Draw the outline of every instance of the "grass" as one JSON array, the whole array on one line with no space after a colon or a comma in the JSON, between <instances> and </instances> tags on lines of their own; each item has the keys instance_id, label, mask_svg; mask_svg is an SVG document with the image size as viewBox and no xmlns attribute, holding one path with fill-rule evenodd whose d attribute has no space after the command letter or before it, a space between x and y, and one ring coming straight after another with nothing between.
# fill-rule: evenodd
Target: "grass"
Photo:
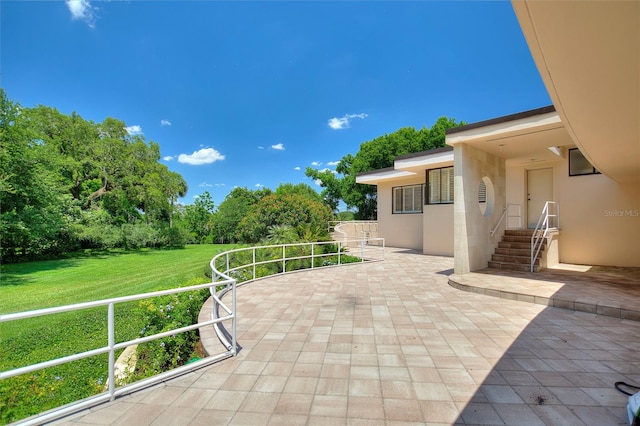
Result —
<instances>
[{"instance_id":1,"label":"grass","mask_svg":"<svg viewBox=\"0 0 640 426\"><path fill-rule=\"evenodd\" d=\"M4 314L147 292L176 287L185 282L200 278L202 284L210 281L204 274L212 257L220 252L239 247L235 245L197 245L175 250L151 250L84 253L61 260L5 265L0 268L0 313ZM3 371L106 345L106 307L67 313L0 324L0 370ZM0 423L10 422L102 391L107 374L106 355L103 355L0 381ZM116 341L122 341L138 337L142 325L137 302L116 306Z\"/></svg>"}]
</instances>

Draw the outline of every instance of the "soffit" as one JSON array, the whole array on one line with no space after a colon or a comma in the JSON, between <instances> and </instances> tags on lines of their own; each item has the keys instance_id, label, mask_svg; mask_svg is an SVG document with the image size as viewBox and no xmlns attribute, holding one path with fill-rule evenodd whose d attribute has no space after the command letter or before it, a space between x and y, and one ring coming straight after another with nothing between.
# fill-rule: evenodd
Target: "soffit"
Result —
<instances>
[{"instance_id":1,"label":"soffit","mask_svg":"<svg viewBox=\"0 0 640 426\"><path fill-rule=\"evenodd\" d=\"M367 173L360 175L356 176L356 183L365 184L376 185L378 182L387 181L409 177L415 175L415 173L407 171L397 170L382 170L380 171Z\"/></svg>"},{"instance_id":2,"label":"soffit","mask_svg":"<svg viewBox=\"0 0 640 426\"><path fill-rule=\"evenodd\" d=\"M569 135L587 158L596 168L617 181L624 182L640 179L640 1L568 1L552 2L528 0L519 0L512 3L534 60L555 107Z\"/></svg>"},{"instance_id":3,"label":"soffit","mask_svg":"<svg viewBox=\"0 0 640 426\"><path fill-rule=\"evenodd\" d=\"M454 158L452 149L447 151L421 156L415 156L408 158L395 159L394 168L398 170L410 171L416 173L420 173L427 169L453 165Z\"/></svg>"},{"instance_id":4,"label":"soffit","mask_svg":"<svg viewBox=\"0 0 640 426\"><path fill-rule=\"evenodd\" d=\"M448 145L454 145L463 143L516 164L523 163L534 163L546 161L559 161L560 157L548 149L554 147L564 147L574 144L560 120L558 113L552 112L497 123L448 134L446 140Z\"/></svg>"}]
</instances>

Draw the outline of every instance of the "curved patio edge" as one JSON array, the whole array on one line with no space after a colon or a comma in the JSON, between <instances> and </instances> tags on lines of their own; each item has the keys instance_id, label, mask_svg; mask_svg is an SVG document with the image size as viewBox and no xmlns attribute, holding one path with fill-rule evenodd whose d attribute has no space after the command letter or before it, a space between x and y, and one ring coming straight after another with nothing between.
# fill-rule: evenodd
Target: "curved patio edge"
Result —
<instances>
[{"instance_id":1,"label":"curved patio edge","mask_svg":"<svg viewBox=\"0 0 640 426\"><path fill-rule=\"evenodd\" d=\"M523 276L522 274L506 274L502 271L493 271L489 268L481 271L464 274L453 274L448 277L448 284L458 290L506 299L537 304L617 318L627 320L640 321L640 294L620 295L609 297L605 284L598 282L563 278L557 280L548 278L551 274ZM590 286L590 292L585 291L585 286Z\"/></svg>"}]
</instances>

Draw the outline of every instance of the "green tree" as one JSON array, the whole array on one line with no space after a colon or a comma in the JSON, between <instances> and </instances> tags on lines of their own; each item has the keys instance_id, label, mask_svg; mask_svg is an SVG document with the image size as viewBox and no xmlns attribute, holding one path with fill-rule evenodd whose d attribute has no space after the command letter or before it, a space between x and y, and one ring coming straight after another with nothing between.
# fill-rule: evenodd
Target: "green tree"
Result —
<instances>
[{"instance_id":1,"label":"green tree","mask_svg":"<svg viewBox=\"0 0 640 426\"><path fill-rule=\"evenodd\" d=\"M211 230L210 221L214 211L214 202L209 192L207 191L195 198L194 204L185 206L185 210L184 219L187 224L188 229L195 243L206 243L208 236L210 240Z\"/></svg>"},{"instance_id":2,"label":"green tree","mask_svg":"<svg viewBox=\"0 0 640 426\"><path fill-rule=\"evenodd\" d=\"M211 226L216 243L233 243L238 242L237 233L237 228L239 224L252 207L264 197L271 194L271 190L267 188L252 191L245 187L236 187L227 195L216 211L211 220Z\"/></svg>"},{"instance_id":3,"label":"green tree","mask_svg":"<svg viewBox=\"0 0 640 426\"><path fill-rule=\"evenodd\" d=\"M333 212L337 211L341 196L342 180L338 178L334 172L328 169L318 170L307 167L305 171L305 175L310 177L320 185L323 189L320 195L321 199L330 207Z\"/></svg>"},{"instance_id":4,"label":"green tree","mask_svg":"<svg viewBox=\"0 0 640 426\"><path fill-rule=\"evenodd\" d=\"M283 195L273 194L263 198L251 208L238 225L237 234L239 240L248 243L256 243L267 236L269 227L285 225L294 228L307 225L315 229L322 229L326 230L327 224L333 217L331 209L325 204L299 194L287 194Z\"/></svg>"},{"instance_id":5,"label":"green tree","mask_svg":"<svg viewBox=\"0 0 640 426\"><path fill-rule=\"evenodd\" d=\"M395 132L375 138L360 145L360 150L354 155L348 154L342 158L336 168L336 172L341 176L333 176L331 171L321 171L307 168L305 175L322 182L324 197L335 202L340 199L344 201L348 208L356 208L355 219L377 219L377 195L376 186L356 184L356 174L393 166L394 160L397 156L443 147L445 143L446 130L455 127L466 124L447 117L440 117L431 128L424 127L418 130L412 127L401 128Z\"/></svg>"},{"instance_id":6,"label":"green tree","mask_svg":"<svg viewBox=\"0 0 640 426\"><path fill-rule=\"evenodd\" d=\"M291 184L293 183L284 183L286 184L281 184L275 189L275 194L280 195L297 194L315 201L321 202L322 198L320 194L309 185L305 183Z\"/></svg>"},{"instance_id":7,"label":"green tree","mask_svg":"<svg viewBox=\"0 0 640 426\"><path fill-rule=\"evenodd\" d=\"M67 249L70 242L68 237L69 225L65 215L66 211L71 208L70 197L65 197L63 188L55 173L56 158L50 156L47 147L29 124L28 111L8 99L4 91L0 89L0 229L3 238L0 253L2 260L11 262L22 258L31 259L58 254Z\"/></svg>"},{"instance_id":8,"label":"green tree","mask_svg":"<svg viewBox=\"0 0 640 426\"><path fill-rule=\"evenodd\" d=\"M4 91L0 89L0 212L3 243L0 251L3 260L31 259L54 255L80 247L101 247L159 245L166 241L179 241L169 235L159 235L171 228L177 197L186 194L186 184L181 176L160 163L160 152L158 144L147 140L141 135L128 135L123 121L108 117L101 124L85 120L78 114L64 115L54 108L43 106L24 108L10 101Z\"/></svg>"}]
</instances>

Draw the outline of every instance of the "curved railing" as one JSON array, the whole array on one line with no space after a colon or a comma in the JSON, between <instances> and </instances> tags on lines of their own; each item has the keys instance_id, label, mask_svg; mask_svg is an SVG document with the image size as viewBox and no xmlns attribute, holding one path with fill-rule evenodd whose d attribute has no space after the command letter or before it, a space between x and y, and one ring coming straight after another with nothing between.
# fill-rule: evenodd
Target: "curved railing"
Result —
<instances>
[{"instance_id":1,"label":"curved railing","mask_svg":"<svg viewBox=\"0 0 640 426\"><path fill-rule=\"evenodd\" d=\"M219 323L230 319L235 321L235 298L231 301L233 308L229 308L220 300L221 294L215 292L218 287L235 289L236 281L230 278L213 284L209 283L167 290L88 302L23 312L0 315L0 323L15 321L73 311L79 311L99 307L107 307L107 345L71 355L0 372L0 380L31 373L47 368L108 353L108 389L101 393L20 421L23 425L42 424L99 404L112 400L121 395L158 383L167 379L235 355L235 349L229 348L225 351L139 381L116 388L116 352L131 346L156 340ZM216 302L218 313L210 320L131 340L116 343L115 333L116 327L115 306L119 304L162 296L192 291L208 289ZM227 313L223 316L219 315L219 307Z\"/></svg>"},{"instance_id":2,"label":"curved railing","mask_svg":"<svg viewBox=\"0 0 640 426\"><path fill-rule=\"evenodd\" d=\"M51 367L108 353L108 387L104 392L45 412L17 422L26 425L46 423L114 399L118 396L146 387L237 354L239 346L236 341L236 286L277 273L288 273L302 270L344 265L356 262L384 260L384 239L374 239L291 244L251 247L227 251L216 256L211 260L212 282L192 286L36 310L0 315L0 323L24 320L30 318L101 307L106 307L107 345L55 359L0 372L0 380L31 373ZM131 346L152 341L212 325L224 347L222 351L166 372L126 385L116 387L116 352ZM117 343L115 331L118 327L115 309L117 304L209 288L213 303L211 319L160 333ZM230 307L222 302L222 297L231 291ZM231 331L227 332L223 325L225 321L232 321Z\"/></svg>"},{"instance_id":3,"label":"curved railing","mask_svg":"<svg viewBox=\"0 0 640 426\"><path fill-rule=\"evenodd\" d=\"M374 239L378 238L378 221L341 221L330 223L330 226L339 237L334 239L340 239L344 240L353 239L359 240L360 239Z\"/></svg>"}]
</instances>

